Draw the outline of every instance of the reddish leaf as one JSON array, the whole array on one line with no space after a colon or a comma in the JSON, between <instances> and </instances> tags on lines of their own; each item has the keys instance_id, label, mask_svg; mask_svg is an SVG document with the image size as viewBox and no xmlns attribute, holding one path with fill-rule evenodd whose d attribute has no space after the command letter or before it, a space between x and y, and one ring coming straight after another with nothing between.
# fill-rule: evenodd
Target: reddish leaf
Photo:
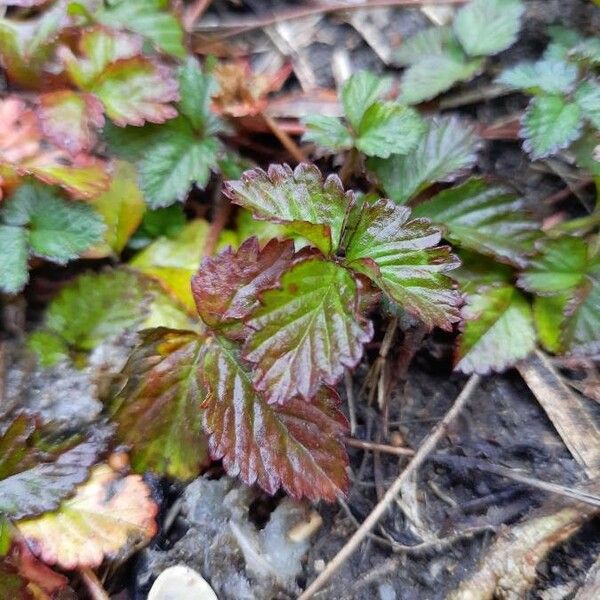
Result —
<instances>
[{"instance_id":1,"label":"reddish leaf","mask_svg":"<svg viewBox=\"0 0 600 600\"><path fill-rule=\"evenodd\" d=\"M204 352L205 337L192 332L180 331L160 328L140 333L141 343L133 352L124 369L124 374L128 379L126 385L113 400L111 408L113 416L118 425L117 435L120 441L132 447L132 465L136 471L142 473L148 470L182 479L189 479L198 475L200 466L207 461L206 439L202 430L200 405L205 395L201 381L200 367Z\"/></svg>"},{"instance_id":2,"label":"reddish leaf","mask_svg":"<svg viewBox=\"0 0 600 600\"><path fill-rule=\"evenodd\" d=\"M39 97L39 103L38 114L45 134L47 138L73 155L93 149L96 139L96 129L101 128L104 123L103 106L93 95L66 90L61 90L44 94Z\"/></svg>"},{"instance_id":3,"label":"reddish leaf","mask_svg":"<svg viewBox=\"0 0 600 600\"><path fill-rule=\"evenodd\" d=\"M252 210L256 219L288 224L291 230L308 240L325 254L329 254L335 251L339 245L346 216L355 200L352 192L344 192L341 182L337 176L331 174L324 182L320 171L313 165L299 164L294 171L287 165L279 165L271 164L266 172L260 169L244 172L241 181L228 181L225 186L225 193L235 203Z\"/></svg>"},{"instance_id":4,"label":"reddish leaf","mask_svg":"<svg viewBox=\"0 0 600 600\"><path fill-rule=\"evenodd\" d=\"M367 276L405 310L421 319L429 327L437 326L450 331L453 323L459 320L459 295L453 288L453 282L445 273L458 266L458 260L447 247L437 246L441 237L440 231L425 219L409 220L410 210L405 207L397 206L389 200L382 199L374 203L365 205L348 244L345 263L351 268Z\"/></svg>"},{"instance_id":5,"label":"reddish leaf","mask_svg":"<svg viewBox=\"0 0 600 600\"><path fill-rule=\"evenodd\" d=\"M0 559L0 600L48 600L67 587L68 579L52 570L34 557L24 542L15 542L12 546L8 554Z\"/></svg>"},{"instance_id":6,"label":"reddish leaf","mask_svg":"<svg viewBox=\"0 0 600 600\"><path fill-rule=\"evenodd\" d=\"M264 392L270 403L282 403L299 395L308 400L314 395L323 383L334 385L343 374L345 366L354 367L362 357L363 345L372 338L372 325L358 314L358 291L356 282L349 271L334 263L315 258L310 258L297 264L285 273L281 279L281 288L264 292L261 296L261 305L252 315L247 325L253 330L244 347L244 357L255 364L254 382L257 389Z\"/></svg>"},{"instance_id":7,"label":"reddish leaf","mask_svg":"<svg viewBox=\"0 0 600 600\"><path fill-rule=\"evenodd\" d=\"M150 491L139 475L132 475L122 478L107 465L102 464L95 467L89 480L80 487L73 498L63 502L58 511L33 519L18 522L17 526L36 555L49 565L55 564L67 569L99 566L105 556L112 556L150 540L156 531L155 516L158 508L150 496Z\"/></svg>"},{"instance_id":8,"label":"reddish leaf","mask_svg":"<svg viewBox=\"0 0 600 600\"><path fill-rule=\"evenodd\" d=\"M347 431L347 421L338 408L339 398L332 388L324 388L311 400L292 399L282 406L268 404L263 396L253 388L250 374L243 364L236 346L224 338L216 338L207 350L204 366L204 377L209 394L205 404L204 424L210 434L209 449L215 459L221 458L228 474L238 476L249 485L256 483L271 495L281 487L294 498L306 497L312 500L324 499L331 502L348 488L347 455L341 438Z\"/></svg>"},{"instance_id":9,"label":"reddish leaf","mask_svg":"<svg viewBox=\"0 0 600 600\"><path fill-rule=\"evenodd\" d=\"M215 257L205 257L198 272L192 279L192 290L200 316L209 327L216 329L235 320L244 319L258 306L258 293L277 285L284 270L290 266L295 247L292 241L271 240L261 251L257 238L253 237L244 242L236 252L230 247Z\"/></svg>"},{"instance_id":10,"label":"reddish leaf","mask_svg":"<svg viewBox=\"0 0 600 600\"><path fill-rule=\"evenodd\" d=\"M120 60L109 65L95 81L90 90L96 94L103 104L107 115L119 126L131 125L142 126L145 122L160 123L177 116L177 111L168 103L179 99L179 94L177 81L170 70L143 57L135 57Z\"/></svg>"}]
</instances>

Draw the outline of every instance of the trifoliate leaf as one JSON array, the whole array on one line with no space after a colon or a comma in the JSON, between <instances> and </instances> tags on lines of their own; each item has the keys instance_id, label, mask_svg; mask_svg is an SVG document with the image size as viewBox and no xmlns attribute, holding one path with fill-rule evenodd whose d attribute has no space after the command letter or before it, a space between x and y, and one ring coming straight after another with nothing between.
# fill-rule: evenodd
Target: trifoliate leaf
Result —
<instances>
[{"instance_id":1,"label":"trifoliate leaf","mask_svg":"<svg viewBox=\"0 0 600 600\"><path fill-rule=\"evenodd\" d=\"M432 99L451 88L458 82L470 80L482 67L482 59L473 59L469 60L448 54L424 56L421 60L407 68L400 81L401 89L399 101L406 104L415 104Z\"/></svg>"},{"instance_id":2,"label":"trifoliate leaf","mask_svg":"<svg viewBox=\"0 0 600 600\"><path fill-rule=\"evenodd\" d=\"M338 408L339 399L332 388L323 388L311 400L293 399L282 405L269 405L262 395L254 389L250 373L245 366L234 344L218 337L208 348L204 366L205 381L209 394L204 406L204 424L210 435L209 448L213 459L222 459L226 471L233 476L238 476L248 485L256 484L272 495L281 487L294 498L323 499L332 501L349 486L346 468L348 459L341 438L347 430L347 422Z\"/></svg>"},{"instance_id":3,"label":"trifoliate leaf","mask_svg":"<svg viewBox=\"0 0 600 600\"><path fill-rule=\"evenodd\" d=\"M36 424L34 419L22 413L12 421L0 436L0 513L12 519L19 519L55 509L62 499L70 495L78 484L87 478L89 468L96 462L98 455L105 447L105 437L100 434L80 443L59 446L57 450L43 451L36 439Z\"/></svg>"},{"instance_id":4,"label":"trifoliate leaf","mask_svg":"<svg viewBox=\"0 0 600 600\"><path fill-rule=\"evenodd\" d=\"M198 271L192 279L191 287L200 317L212 330L217 330L237 320L246 319L259 304L258 297L260 292L277 286L284 271L291 266L294 249L293 240L279 241L273 238L261 251L257 238L253 237L245 241L235 253L230 246L215 257L208 257L203 260Z\"/></svg>"},{"instance_id":5,"label":"trifoliate leaf","mask_svg":"<svg viewBox=\"0 0 600 600\"><path fill-rule=\"evenodd\" d=\"M436 181L450 182L462 172L469 169L475 164L480 143L473 126L455 117L440 117L430 120L426 134L420 139L416 148L404 156L393 156L386 160L370 159L368 165L376 174L388 197L400 205Z\"/></svg>"},{"instance_id":6,"label":"trifoliate leaf","mask_svg":"<svg viewBox=\"0 0 600 600\"><path fill-rule=\"evenodd\" d=\"M445 230L444 237L456 245L494 257L501 261L523 267L527 263L526 256L533 251L533 245L539 226L525 210L525 201L507 188L499 185L488 185L483 179L473 178L461 185L442 191L434 197L416 206L413 210L413 217L426 217Z\"/></svg>"},{"instance_id":7,"label":"trifoliate leaf","mask_svg":"<svg viewBox=\"0 0 600 600\"><path fill-rule=\"evenodd\" d=\"M104 236L104 244L108 255L112 252L119 254L124 248L129 240L140 224L145 211L145 205L143 196L137 184L137 172L134 166L130 163L122 161L115 161L112 171L111 182L109 189L93 200L93 205L96 210L103 218L107 226Z\"/></svg>"},{"instance_id":8,"label":"trifoliate leaf","mask_svg":"<svg viewBox=\"0 0 600 600\"><path fill-rule=\"evenodd\" d=\"M68 202L57 196L54 190L34 182L21 185L3 206L0 217L7 225L21 226L28 228L28 240L31 253L64 265L68 260L75 258L91 246L100 241L104 230L104 225L101 219L90 206L80 203Z\"/></svg>"},{"instance_id":9,"label":"trifoliate leaf","mask_svg":"<svg viewBox=\"0 0 600 600\"><path fill-rule=\"evenodd\" d=\"M524 90L530 93L538 93L545 92L551 94L567 93L573 90L578 77L578 71L576 66L563 60L545 59L535 62L523 62L505 70L496 81L501 84L510 87Z\"/></svg>"},{"instance_id":10,"label":"trifoliate leaf","mask_svg":"<svg viewBox=\"0 0 600 600\"><path fill-rule=\"evenodd\" d=\"M410 210L405 207L400 207L388 200L380 200L372 204L365 205L347 246L345 262L347 266L367 276L406 311L418 317L428 327L438 326L450 330L459 317L459 298L452 286L452 280L444 274L459 264L447 247L436 246L441 238L440 231L422 219L409 220Z\"/></svg>"},{"instance_id":11,"label":"trifoliate leaf","mask_svg":"<svg viewBox=\"0 0 600 600\"><path fill-rule=\"evenodd\" d=\"M535 296L533 302L533 315L539 341L546 350L553 353L559 353L564 351L563 342L563 336L562 332L566 318L565 313L569 298L569 293L562 292L552 296Z\"/></svg>"},{"instance_id":12,"label":"trifoliate leaf","mask_svg":"<svg viewBox=\"0 0 600 600\"><path fill-rule=\"evenodd\" d=\"M99 273L85 273L63 288L47 309L44 324L45 330L56 335L72 350L82 352L90 351L107 338L113 337L127 330L134 330L143 320L147 311L145 304L148 294L148 287L138 275L124 270L115 270Z\"/></svg>"},{"instance_id":13,"label":"trifoliate leaf","mask_svg":"<svg viewBox=\"0 0 600 600\"><path fill-rule=\"evenodd\" d=\"M600 129L600 83L592 80L586 80L577 89L575 93L575 101L581 110L584 117L589 120L596 129Z\"/></svg>"},{"instance_id":14,"label":"trifoliate leaf","mask_svg":"<svg viewBox=\"0 0 600 600\"><path fill-rule=\"evenodd\" d=\"M183 43L184 34L181 25L176 17L168 11L168 5L162 0L121 0L111 3L105 8L93 14L99 22L112 27L129 29L149 39L161 50L178 58L184 58L186 53Z\"/></svg>"},{"instance_id":15,"label":"trifoliate leaf","mask_svg":"<svg viewBox=\"0 0 600 600\"><path fill-rule=\"evenodd\" d=\"M204 255L204 247L206 243L210 225L204 220L199 219L188 222L174 238L160 237L134 257L130 263L131 267L157 280L167 292L177 299L189 310L190 314L196 314L196 306L192 295L190 283L191 279L198 270L200 262ZM235 244L237 240L231 232L224 231L217 244L218 249L231 244Z\"/></svg>"},{"instance_id":16,"label":"trifoliate leaf","mask_svg":"<svg viewBox=\"0 0 600 600\"><path fill-rule=\"evenodd\" d=\"M403 41L400 47L394 51L392 59L397 65L406 66L417 63L427 56L437 56L446 54L448 50L448 46L453 44L453 35L452 30L448 27L431 27L420 31Z\"/></svg>"},{"instance_id":17,"label":"trifoliate leaf","mask_svg":"<svg viewBox=\"0 0 600 600\"><path fill-rule=\"evenodd\" d=\"M149 470L159 474L186 480L197 476L200 468L208 459L206 438L202 430L202 417L200 407L205 395L201 378L201 369L206 339L196 333L158 328L140 333L141 342L131 355L121 374L128 379L125 386L111 402L110 410L113 419L117 424L117 436L119 441L131 448L131 462L134 470L139 473Z\"/></svg>"},{"instance_id":18,"label":"trifoliate leaf","mask_svg":"<svg viewBox=\"0 0 600 600\"><path fill-rule=\"evenodd\" d=\"M521 18L525 10L524 4L519 0L472 0L458 11L453 24L455 34L466 52L472 56L487 56L496 54L506 49L516 41L521 25Z\"/></svg>"},{"instance_id":19,"label":"trifoliate leaf","mask_svg":"<svg viewBox=\"0 0 600 600\"><path fill-rule=\"evenodd\" d=\"M219 145L216 139L211 137L198 138L191 129L186 127L184 120L164 130L160 138L150 147L139 165L142 189L148 204L151 208L163 207L185 199L190 188L194 184L201 188L206 187L212 170L216 169Z\"/></svg>"},{"instance_id":20,"label":"trifoliate leaf","mask_svg":"<svg viewBox=\"0 0 600 600\"><path fill-rule=\"evenodd\" d=\"M149 541L158 529L154 518L158 509L151 498L150 491L139 475L132 475L122 478L107 465L102 464L95 467L89 480L78 488L75 496L63 502L58 511L33 519L18 522L17 526L28 543L45 563L71 569L99 566L106 556L115 556Z\"/></svg>"},{"instance_id":21,"label":"trifoliate leaf","mask_svg":"<svg viewBox=\"0 0 600 600\"><path fill-rule=\"evenodd\" d=\"M128 59L123 59L109 65L89 88L101 101L107 114L115 124L122 126L129 125L142 126L145 122L162 123L177 116L177 112L169 103L179 99L178 85L167 68L156 64L143 57L135 57Z\"/></svg>"},{"instance_id":22,"label":"trifoliate leaf","mask_svg":"<svg viewBox=\"0 0 600 600\"><path fill-rule=\"evenodd\" d=\"M361 70L350 77L343 86L340 95L345 114L351 126L357 131L365 113L370 106L391 88L391 79L381 77L369 71Z\"/></svg>"},{"instance_id":23,"label":"trifoliate leaf","mask_svg":"<svg viewBox=\"0 0 600 600\"><path fill-rule=\"evenodd\" d=\"M358 127L356 145L358 149L368 156L375 156L386 159L391 154L406 154L415 148L425 129L425 125L418 112L397 103L389 102L375 102L365 111Z\"/></svg>"},{"instance_id":24,"label":"trifoliate leaf","mask_svg":"<svg viewBox=\"0 0 600 600\"><path fill-rule=\"evenodd\" d=\"M560 96L539 96L532 100L523 119L521 134L525 139L523 146L533 159L543 158L565 148L572 142L579 137L582 125L581 110L577 104L567 102Z\"/></svg>"},{"instance_id":25,"label":"trifoliate leaf","mask_svg":"<svg viewBox=\"0 0 600 600\"><path fill-rule=\"evenodd\" d=\"M279 289L264 291L260 296L261 306L255 310L248 321L251 331L244 346L244 358L254 364L254 384L257 390L262 391L269 403L284 403L297 396L310 400L322 384L334 385L342 377L345 367L354 367L362 358L363 346L373 335L372 325L358 314L358 292L357 283L349 271L333 263L316 258L310 258L297 264L283 274Z\"/></svg>"},{"instance_id":26,"label":"trifoliate leaf","mask_svg":"<svg viewBox=\"0 0 600 600\"><path fill-rule=\"evenodd\" d=\"M312 165L299 164L294 171L287 165L279 165L271 164L267 172L257 169L244 173L241 180L226 182L224 192L233 202L253 211L254 217L260 220L267 220L288 225L293 232L305 238L327 255L338 249L345 218L353 202L353 192L344 192L341 182L337 176L331 175L324 181L318 168Z\"/></svg>"},{"instance_id":27,"label":"trifoliate leaf","mask_svg":"<svg viewBox=\"0 0 600 600\"><path fill-rule=\"evenodd\" d=\"M528 268L520 276L518 282L521 287L528 291L541 295L548 295L572 290L582 283L588 268L588 248L586 243L583 239L574 237L564 237L546 242L541 248L541 254L530 261Z\"/></svg>"},{"instance_id":28,"label":"trifoliate leaf","mask_svg":"<svg viewBox=\"0 0 600 600\"><path fill-rule=\"evenodd\" d=\"M90 94L76 92L69 90L61 90L40 95L38 113L44 133L56 145L63 148L73 155L93 149L96 139L96 130L102 127L104 123L103 107L96 97Z\"/></svg>"},{"instance_id":29,"label":"trifoliate leaf","mask_svg":"<svg viewBox=\"0 0 600 600\"><path fill-rule=\"evenodd\" d=\"M338 151L348 149L352 147L353 141L351 133L339 118L325 115L310 115L303 120L306 130L303 136L303 140L307 142L312 142L323 148L326 148L333 151Z\"/></svg>"},{"instance_id":30,"label":"trifoliate leaf","mask_svg":"<svg viewBox=\"0 0 600 600\"><path fill-rule=\"evenodd\" d=\"M211 97L216 91L217 85L213 77L207 73L203 73L196 59L190 57L181 68L179 76L181 98L179 104L180 109L183 115L187 117L195 130L207 134L207 126L213 117L210 107Z\"/></svg>"},{"instance_id":31,"label":"trifoliate leaf","mask_svg":"<svg viewBox=\"0 0 600 600\"><path fill-rule=\"evenodd\" d=\"M566 306L566 314L568 318L564 326L562 339L566 347L576 354L585 354L596 355L600 350L600 259L596 258L591 264L586 275L584 282L577 290L576 297Z\"/></svg>"},{"instance_id":32,"label":"trifoliate leaf","mask_svg":"<svg viewBox=\"0 0 600 600\"><path fill-rule=\"evenodd\" d=\"M0 225L0 255L2 258L2 264L0 268L0 290L5 293L12 294L18 293L24 287L28 280L28 271L27 267L28 257L28 235L27 230L22 227L16 226L8 226Z\"/></svg>"},{"instance_id":33,"label":"trifoliate leaf","mask_svg":"<svg viewBox=\"0 0 600 600\"><path fill-rule=\"evenodd\" d=\"M463 312L464 316L463 330L459 339L455 367L465 373L476 373L484 375L494 371L502 371L529 355L535 348L536 337L530 305L526 298L511 284L485 287L468 294Z\"/></svg>"}]
</instances>

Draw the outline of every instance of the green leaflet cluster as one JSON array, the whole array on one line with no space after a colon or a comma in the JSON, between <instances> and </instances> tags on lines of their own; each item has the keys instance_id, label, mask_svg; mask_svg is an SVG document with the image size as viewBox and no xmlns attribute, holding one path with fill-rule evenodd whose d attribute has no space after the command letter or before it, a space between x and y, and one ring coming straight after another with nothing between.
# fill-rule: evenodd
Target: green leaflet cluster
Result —
<instances>
[{"instance_id":1,"label":"green leaflet cluster","mask_svg":"<svg viewBox=\"0 0 600 600\"><path fill-rule=\"evenodd\" d=\"M293 496L332 500L347 488L346 455L342 441L347 422L338 408L339 400L334 388L346 368L355 366L362 357L364 344L372 338L373 328L364 311L376 288L428 325L450 329L459 316L457 295L446 273L458 265L448 248L439 246L440 232L425 219L410 219L410 211L387 200L359 201L352 192L345 192L336 175L324 180L316 167L302 164L292 171L287 165L271 165L267 172L257 169L245 173L240 181L227 182L225 190L233 202L252 211L255 218L285 225L287 231L306 240L306 245L297 252L291 240L273 239L261 248L256 238L247 239L235 252L230 247L215 257L206 257L192 280L192 292L205 330L201 334L162 328L147 331L125 368L126 384L110 403L121 441L132 446L132 462L137 470L150 469L189 479L208 458L221 459L227 471L272 493L281 487Z\"/></svg>"},{"instance_id":2,"label":"green leaflet cluster","mask_svg":"<svg viewBox=\"0 0 600 600\"><path fill-rule=\"evenodd\" d=\"M521 0L473 0L458 10L452 26L435 27L422 31L407 39L395 53L393 59L397 64L408 67L401 78L400 101L409 104L415 104L431 99L453 87L458 82L471 80L482 69L485 57L494 55L506 49L516 41L525 7Z\"/></svg>"},{"instance_id":3,"label":"green leaflet cluster","mask_svg":"<svg viewBox=\"0 0 600 600\"><path fill-rule=\"evenodd\" d=\"M497 82L533 96L522 120L521 135L524 139L524 149L535 159L547 157L569 146L587 130L596 134L600 128L600 82L597 75L597 69L600 62L600 49L597 38L581 38L577 32L563 28L551 28L551 41L541 59L535 62L523 62L504 70Z\"/></svg>"},{"instance_id":4,"label":"green leaflet cluster","mask_svg":"<svg viewBox=\"0 0 600 600\"><path fill-rule=\"evenodd\" d=\"M392 154L405 154L415 147L424 130L424 124L418 112L400 103L382 99L389 93L392 82L390 78L383 78L367 71L360 71L349 78L342 88L340 94L340 100L344 109L346 124L339 118L323 115L314 115L306 118L304 122L306 129L304 140L311 141L332 152L354 148L366 155L386 158Z\"/></svg>"}]
</instances>

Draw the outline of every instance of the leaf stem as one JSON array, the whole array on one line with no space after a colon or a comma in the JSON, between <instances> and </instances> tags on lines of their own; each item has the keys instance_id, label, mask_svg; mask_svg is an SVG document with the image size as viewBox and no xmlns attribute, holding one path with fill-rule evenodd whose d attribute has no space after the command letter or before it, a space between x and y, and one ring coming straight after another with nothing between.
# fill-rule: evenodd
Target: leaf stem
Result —
<instances>
[{"instance_id":1,"label":"leaf stem","mask_svg":"<svg viewBox=\"0 0 600 600\"><path fill-rule=\"evenodd\" d=\"M303 163L310 162L301 149L287 133L279 127L275 120L262 111L261 115L265 123L284 147L294 158L299 163Z\"/></svg>"}]
</instances>

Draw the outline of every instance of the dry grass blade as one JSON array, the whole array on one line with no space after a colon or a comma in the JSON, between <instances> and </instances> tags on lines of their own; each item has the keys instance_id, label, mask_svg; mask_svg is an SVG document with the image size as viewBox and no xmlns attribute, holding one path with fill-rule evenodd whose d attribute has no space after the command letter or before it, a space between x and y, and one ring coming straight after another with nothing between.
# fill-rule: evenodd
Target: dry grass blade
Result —
<instances>
[{"instance_id":1,"label":"dry grass blade","mask_svg":"<svg viewBox=\"0 0 600 600\"><path fill-rule=\"evenodd\" d=\"M479 375L472 375L451 408L430 434L426 438L404 470L397 478L362 524L322 572L299 597L298 600L307 600L323 587L344 563L354 552L391 505L405 482L423 463L433 450L444 434L448 425L462 410L478 385L480 381Z\"/></svg>"},{"instance_id":2,"label":"dry grass blade","mask_svg":"<svg viewBox=\"0 0 600 600\"><path fill-rule=\"evenodd\" d=\"M600 469L600 432L594 422L581 399L568 388L545 355L538 351L526 361L517 366L520 374L547 414L566 446L577 461L582 466L589 477L597 475Z\"/></svg>"}]
</instances>

